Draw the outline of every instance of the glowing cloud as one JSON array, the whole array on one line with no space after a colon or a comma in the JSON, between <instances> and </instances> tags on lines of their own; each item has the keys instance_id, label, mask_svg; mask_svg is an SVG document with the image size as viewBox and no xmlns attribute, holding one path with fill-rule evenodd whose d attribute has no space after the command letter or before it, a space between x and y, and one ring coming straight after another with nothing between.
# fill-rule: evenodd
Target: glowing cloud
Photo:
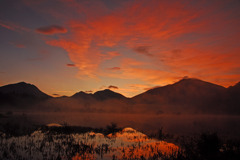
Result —
<instances>
[{"instance_id":1,"label":"glowing cloud","mask_svg":"<svg viewBox=\"0 0 240 160\"><path fill-rule=\"evenodd\" d=\"M62 48L67 52L70 59L79 70L77 77L81 79L88 78L98 80L103 80L114 78L122 80L135 80L145 84L142 89L156 85L163 85L175 82L185 76L195 77L227 86L237 82L240 78L240 64L236 61L240 59L240 48L238 44L240 29L240 23L239 18L236 13L240 13L233 0L227 1L181 1L175 0L171 1L145 0L121 2L116 1L115 9L108 7L107 2L99 1L94 1L88 2L63 0L58 3L58 7L50 8L45 8L44 12L49 14L57 20L62 20L62 24L66 25L66 28L54 25L39 28L35 31L39 33L49 35L60 33L68 33L55 36L57 38L45 39L48 45ZM36 6L49 2L45 1L36 3L28 1L25 3L42 13ZM59 8L64 8L64 15ZM228 8L224 6L232 6Z\"/></svg>"}]
</instances>

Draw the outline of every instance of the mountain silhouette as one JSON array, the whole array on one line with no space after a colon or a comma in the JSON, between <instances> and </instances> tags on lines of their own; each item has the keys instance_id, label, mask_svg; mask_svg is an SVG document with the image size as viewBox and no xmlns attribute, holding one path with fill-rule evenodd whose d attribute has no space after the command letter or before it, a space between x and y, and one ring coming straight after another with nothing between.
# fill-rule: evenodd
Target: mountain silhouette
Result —
<instances>
[{"instance_id":1,"label":"mountain silhouette","mask_svg":"<svg viewBox=\"0 0 240 160\"><path fill-rule=\"evenodd\" d=\"M112 99L125 99L126 97L121 94L115 92L108 89L103 90L99 91L98 91L93 94L89 93L91 94L86 93L82 91L81 91L77 93L70 97L74 98L83 99L85 100L88 99L94 99L100 101L102 101Z\"/></svg>"},{"instance_id":2,"label":"mountain silhouette","mask_svg":"<svg viewBox=\"0 0 240 160\"><path fill-rule=\"evenodd\" d=\"M46 94L41 91L35 86L31 84L23 82L20 82L15 84L11 84L4 86L0 87L0 93L3 94L9 94L22 95L31 96L37 98L49 98L50 96Z\"/></svg>"},{"instance_id":3,"label":"mountain silhouette","mask_svg":"<svg viewBox=\"0 0 240 160\"><path fill-rule=\"evenodd\" d=\"M230 111L231 112L235 112L239 110L240 104L240 83L239 81L236 85L228 87L227 89L226 104L228 108Z\"/></svg>"},{"instance_id":4,"label":"mountain silhouette","mask_svg":"<svg viewBox=\"0 0 240 160\"><path fill-rule=\"evenodd\" d=\"M81 91L77 93L76 93L70 97L73 97L71 98L82 99L91 99L92 98L92 94L91 93L89 94L82 91Z\"/></svg>"},{"instance_id":5,"label":"mountain silhouette","mask_svg":"<svg viewBox=\"0 0 240 160\"><path fill-rule=\"evenodd\" d=\"M154 88L147 91L134 97L133 98L134 102L138 104L148 104L151 109L155 109L159 111L165 110L166 111L173 111L177 113L180 113L185 111L189 112L202 113L222 113L226 112L226 102L227 92L226 94L227 89L221 86L215 84L192 78L185 78L173 84L161 87Z\"/></svg>"},{"instance_id":6,"label":"mountain silhouette","mask_svg":"<svg viewBox=\"0 0 240 160\"><path fill-rule=\"evenodd\" d=\"M159 87L152 89L149 90L143 93L136 96L134 97L140 97L146 94L154 95L169 96L175 97L178 96L187 96L191 97L196 96L191 94L197 94L197 97L200 93L203 96L210 93L207 92L211 92L211 94L214 94L225 90L225 88L221 86L207 82L197 79L190 78L186 79L183 79L173 84L164 86L163 87Z\"/></svg>"},{"instance_id":7,"label":"mountain silhouette","mask_svg":"<svg viewBox=\"0 0 240 160\"><path fill-rule=\"evenodd\" d=\"M104 90L95 92L93 95L94 98L98 100L102 100L113 99L125 99L126 97L120 94L115 92L108 89L106 89Z\"/></svg>"},{"instance_id":8,"label":"mountain silhouette","mask_svg":"<svg viewBox=\"0 0 240 160\"><path fill-rule=\"evenodd\" d=\"M51 98L52 97L48 95L39 90L36 86L23 82L19 82L21 83L11 84L0 87L0 105L3 106L26 106L31 105L38 102Z\"/></svg>"},{"instance_id":9,"label":"mountain silhouette","mask_svg":"<svg viewBox=\"0 0 240 160\"><path fill-rule=\"evenodd\" d=\"M68 97L67 96L54 98L42 92L34 85L23 82L8 85L0 87L0 108L5 108L2 106L18 106L18 108L25 106L37 105L37 108L43 108L56 111L62 111L60 110L69 111L73 110L84 112L108 112L147 113L149 112L158 114L161 113L170 113L179 114L183 113L225 114L240 114L240 82L233 86L227 88L211 83L197 79L191 78L184 78L176 83L151 89L132 98L127 98L124 96L108 89L103 90L88 94L82 91L76 93L72 96Z\"/></svg>"},{"instance_id":10,"label":"mountain silhouette","mask_svg":"<svg viewBox=\"0 0 240 160\"><path fill-rule=\"evenodd\" d=\"M239 82L233 86L228 87L228 90L234 94L235 94L239 95L240 93L240 82Z\"/></svg>"}]
</instances>

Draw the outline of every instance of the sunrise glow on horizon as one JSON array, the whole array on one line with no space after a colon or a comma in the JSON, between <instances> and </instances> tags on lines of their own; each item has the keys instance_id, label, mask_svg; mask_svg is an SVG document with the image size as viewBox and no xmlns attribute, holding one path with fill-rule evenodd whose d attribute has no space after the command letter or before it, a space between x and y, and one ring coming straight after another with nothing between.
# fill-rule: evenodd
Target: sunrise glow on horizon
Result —
<instances>
[{"instance_id":1,"label":"sunrise glow on horizon","mask_svg":"<svg viewBox=\"0 0 240 160\"><path fill-rule=\"evenodd\" d=\"M176 0L165 1L159 0L56 0L49 1L45 0L1 0L0 6L0 86L21 81L34 84L47 94L60 96L65 95L70 96L77 92L82 91L90 93L107 88L124 95L130 97L143 92L150 88L174 83L186 76L197 78L227 87L235 84L240 81L240 45L239 41L240 35L240 0L213 0L209 1L189 0L180 1Z\"/></svg>"}]
</instances>

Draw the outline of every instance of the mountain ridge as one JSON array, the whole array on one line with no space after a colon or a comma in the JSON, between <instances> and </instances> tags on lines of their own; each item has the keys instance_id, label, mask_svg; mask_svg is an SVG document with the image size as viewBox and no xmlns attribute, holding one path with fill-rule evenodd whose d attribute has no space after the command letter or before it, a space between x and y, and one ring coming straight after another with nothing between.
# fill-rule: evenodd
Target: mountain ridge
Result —
<instances>
[{"instance_id":1,"label":"mountain ridge","mask_svg":"<svg viewBox=\"0 0 240 160\"><path fill-rule=\"evenodd\" d=\"M0 108L2 103L2 102L9 103L13 106L17 104L24 105L30 101L39 104L38 108L42 108L58 110L70 110L74 108L75 110L83 112L112 112L143 113L147 112L160 113L180 113L184 112L195 113L240 114L240 91L240 82L227 88L219 85L194 78L185 78L175 83L160 87L156 87L131 98L128 98L118 93L108 89L98 91L94 93L87 93L80 91L69 97L51 97L41 91L34 85L23 82L8 85L0 87ZM36 98L36 102L32 97L46 97L44 98ZM31 96L26 97L26 93ZM23 92L23 95L19 94Z\"/></svg>"},{"instance_id":2,"label":"mountain ridge","mask_svg":"<svg viewBox=\"0 0 240 160\"><path fill-rule=\"evenodd\" d=\"M71 96L69 97L73 98L88 99L94 98L94 99L102 101L104 100L111 99L122 99L126 98L126 97L119 93L113 91L109 89L106 89L97 91L96 92L92 94L93 93L87 93L82 91L78 92Z\"/></svg>"},{"instance_id":3,"label":"mountain ridge","mask_svg":"<svg viewBox=\"0 0 240 160\"><path fill-rule=\"evenodd\" d=\"M17 82L19 83L9 84L4 86L0 86L0 93L5 94L21 94L30 95L43 98L48 97L52 97L48 95L40 90L34 85L29 83L23 82Z\"/></svg>"},{"instance_id":4,"label":"mountain ridge","mask_svg":"<svg viewBox=\"0 0 240 160\"><path fill-rule=\"evenodd\" d=\"M205 83L214 85L219 87L220 88L224 88L226 89L234 87L240 87L240 81L234 85L233 86L225 87L224 87L220 85L205 81L195 78L184 78L172 84L170 84L163 86L158 87L160 86L158 86L141 93L132 97L126 97L123 95L117 92L113 91L109 89L99 90L92 94L93 93L87 93L83 91L82 91L77 92L71 96L65 96L64 94L64 97L77 97L79 95L93 95L98 93L99 92L101 93L103 91L108 91L119 94L120 95L121 95L126 98L133 98L138 96L142 94L148 92L152 92L150 91L155 90L160 88L164 88L166 87L180 84L184 82L191 81L195 81L196 83L196 81ZM27 85L32 86L36 88L40 91L46 95L50 97L53 97L45 93L40 90L34 85L33 84L22 81L23 82L12 83L14 84L9 84L1 86L0 87L0 94L1 92L1 88L14 85Z\"/></svg>"},{"instance_id":5,"label":"mountain ridge","mask_svg":"<svg viewBox=\"0 0 240 160\"><path fill-rule=\"evenodd\" d=\"M15 106L15 107L20 108L28 108L33 105L39 103L48 99L52 98L52 97L46 94L37 88L35 85L24 82L20 82L18 83L10 84L3 86L0 87L0 108L11 108Z\"/></svg>"}]
</instances>

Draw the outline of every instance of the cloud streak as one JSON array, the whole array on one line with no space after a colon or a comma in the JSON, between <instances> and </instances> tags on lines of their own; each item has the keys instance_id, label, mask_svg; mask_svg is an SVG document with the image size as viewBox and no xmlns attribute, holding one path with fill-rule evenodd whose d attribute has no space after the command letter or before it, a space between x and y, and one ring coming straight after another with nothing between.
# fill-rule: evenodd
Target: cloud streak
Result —
<instances>
[{"instance_id":1,"label":"cloud streak","mask_svg":"<svg viewBox=\"0 0 240 160\"><path fill-rule=\"evenodd\" d=\"M50 35L62 33L67 33L67 29L61 26L57 25L49 25L51 26L47 26L41 27L36 29L36 32L39 33L47 35Z\"/></svg>"},{"instance_id":2,"label":"cloud streak","mask_svg":"<svg viewBox=\"0 0 240 160\"><path fill-rule=\"evenodd\" d=\"M66 64L67 67L76 67L76 65L74 64Z\"/></svg>"},{"instance_id":3,"label":"cloud streak","mask_svg":"<svg viewBox=\"0 0 240 160\"><path fill-rule=\"evenodd\" d=\"M117 86L111 85L107 87L109 88L107 89L119 89Z\"/></svg>"},{"instance_id":4,"label":"cloud streak","mask_svg":"<svg viewBox=\"0 0 240 160\"><path fill-rule=\"evenodd\" d=\"M31 30L27 28L17 24L13 23L14 22L4 21L0 20L0 26L9 30L10 30L18 32L23 31L29 32Z\"/></svg>"},{"instance_id":5,"label":"cloud streak","mask_svg":"<svg viewBox=\"0 0 240 160\"><path fill-rule=\"evenodd\" d=\"M119 67L113 67L111 68L107 68L108 70L117 71L122 69Z\"/></svg>"}]
</instances>

